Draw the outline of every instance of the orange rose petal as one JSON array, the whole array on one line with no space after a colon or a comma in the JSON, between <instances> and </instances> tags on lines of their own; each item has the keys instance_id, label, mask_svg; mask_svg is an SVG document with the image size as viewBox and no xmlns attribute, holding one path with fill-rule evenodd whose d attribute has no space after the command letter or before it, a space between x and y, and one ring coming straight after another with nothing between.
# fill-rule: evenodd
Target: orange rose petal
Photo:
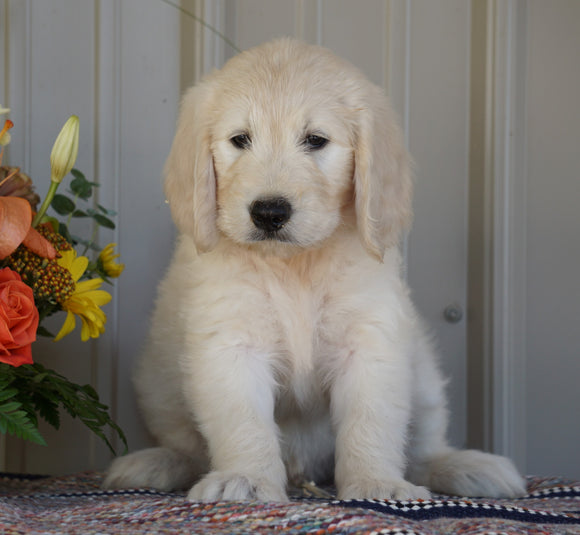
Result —
<instances>
[{"instance_id":1,"label":"orange rose petal","mask_svg":"<svg viewBox=\"0 0 580 535\"><path fill-rule=\"evenodd\" d=\"M30 344L27 346L10 350L4 355L0 352L0 362L10 365L14 367L18 367L24 364L33 364L32 353Z\"/></svg>"},{"instance_id":2,"label":"orange rose petal","mask_svg":"<svg viewBox=\"0 0 580 535\"><path fill-rule=\"evenodd\" d=\"M39 314L34 302L33 290L21 280L20 275L8 268L2 268L0 274L0 362L15 366L32 363L31 345L36 339L36 335L39 319Z\"/></svg>"},{"instance_id":3,"label":"orange rose petal","mask_svg":"<svg viewBox=\"0 0 580 535\"><path fill-rule=\"evenodd\" d=\"M24 199L16 197L0 197L0 260L11 254L20 245L27 235L29 231L32 219L32 214L30 205L28 201Z\"/></svg>"},{"instance_id":4,"label":"orange rose petal","mask_svg":"<svg viewBox=\"0 0 580 535\"><path fill-rule=\"evenodd\" d=\"M52 259L56 258L57 253L52 244L41 235L34 228L30 227L28 232L22 243L30 250L41 257Z\"/></svg>"}]
</instances>

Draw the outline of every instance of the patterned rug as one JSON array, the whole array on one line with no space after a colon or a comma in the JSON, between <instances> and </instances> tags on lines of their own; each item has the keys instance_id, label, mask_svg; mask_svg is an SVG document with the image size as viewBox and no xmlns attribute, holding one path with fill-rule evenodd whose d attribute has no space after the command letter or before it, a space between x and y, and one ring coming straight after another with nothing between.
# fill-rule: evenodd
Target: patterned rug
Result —
<instances>
[{"instance_id":1,"label":"patterned rug","mask_svg":"<svg viewBox=\"0 0 580 535\"><path fill-rule=\"evenodd\" d=\"M45 478L0 474L0 533L8 535L21 534L123 534L136 533L159 534L194 533L215 534L372 534L430 535L439 534L529 534L533 535L580 534L580 483L556 478L528 478L528 495L524 498L509 500L469 499L439 496L427 501L399 501L365 500L341 501L330 498L294 497L289 504L223 502L202 504L186 502L183 493L165 493L144 489L121 491L101 491L102 474L88 472L69 476Z\"/></svg>"}]
</instances>

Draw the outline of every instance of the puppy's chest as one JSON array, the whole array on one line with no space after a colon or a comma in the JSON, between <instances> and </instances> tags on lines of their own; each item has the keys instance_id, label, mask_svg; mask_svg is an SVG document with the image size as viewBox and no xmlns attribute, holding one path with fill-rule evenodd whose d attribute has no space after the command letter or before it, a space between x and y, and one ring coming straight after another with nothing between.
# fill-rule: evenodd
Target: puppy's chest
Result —
<instances>
[{"instance_id":1,"label":"puppy's chest","mask_svg":"<svg viewBox=\"0 0 580 535\"><path fill-rule=\"evenodd\" d=\"M328 289L327 285L321 283L315 284L291 281L286 281L278 286L275 297L270 301L274 313L279 345L276 352L280 359L280 374L279 381L286 390L293 392L297 400L310 397L323 388L322 370L324 369L324 356L327 352L327 343L324 334L330 329Z\"/></svg>"}]
</instances>

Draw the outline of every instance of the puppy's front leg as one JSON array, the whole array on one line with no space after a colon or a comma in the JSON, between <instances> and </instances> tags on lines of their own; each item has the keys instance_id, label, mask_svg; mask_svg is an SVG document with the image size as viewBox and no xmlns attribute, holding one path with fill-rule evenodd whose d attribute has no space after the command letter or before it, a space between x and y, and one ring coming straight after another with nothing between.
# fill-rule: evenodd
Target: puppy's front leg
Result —
<instances>
[{"instance_id":1,"label":"puppy's front leg","mask_svg":"<svg viewBox=\"0 0 580 535\"><path fill-rule=\"evenodd\" d=\"M267 356L244 347L220 348L205 352L205 357L194 360L187 376L189 391L186 395L191 398L194 414L208 445L212 471L196 484L188 494L188 499L195 501L238 500L286 501L286 477L278 440L278 430L274 420L274 390L275 384Z\"/></svg>"},{"instance_id":2,"label":"puppy's front leg","mask_svg":"<svg viewBox=\"0 0 580 535\"><path fill-rule=\"evenodd\" d=\"M431 494L423 487L416 486L404 480L406 431L410 412L409 365L397 344L390 343L378 328L362 326L352 329L348 347L338 365L331 389L331 413L336 432L336 454L335 481L340 499L405 499L428 498Z\"/></svg>"}]
</instances>

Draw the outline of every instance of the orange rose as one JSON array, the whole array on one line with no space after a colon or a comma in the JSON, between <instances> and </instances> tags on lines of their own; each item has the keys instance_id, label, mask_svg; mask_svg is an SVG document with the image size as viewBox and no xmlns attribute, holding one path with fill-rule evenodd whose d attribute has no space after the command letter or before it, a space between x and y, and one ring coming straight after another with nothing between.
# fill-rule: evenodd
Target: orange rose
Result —
<instances>
[{"instance_id":1,"label":"orange rose","mask_svg":"<svg viewBox=\"0 0 580 535\"><path fill-rule=\"evenodd\" d=\"M39 314L34 302L32 289L22 281L20 275L9 268L2 268L0 272L0 361L14 366L19 366L23 364L32 364L31 343L36 340L36 333L39 321Z\"/></svg>"}]
</instances>

